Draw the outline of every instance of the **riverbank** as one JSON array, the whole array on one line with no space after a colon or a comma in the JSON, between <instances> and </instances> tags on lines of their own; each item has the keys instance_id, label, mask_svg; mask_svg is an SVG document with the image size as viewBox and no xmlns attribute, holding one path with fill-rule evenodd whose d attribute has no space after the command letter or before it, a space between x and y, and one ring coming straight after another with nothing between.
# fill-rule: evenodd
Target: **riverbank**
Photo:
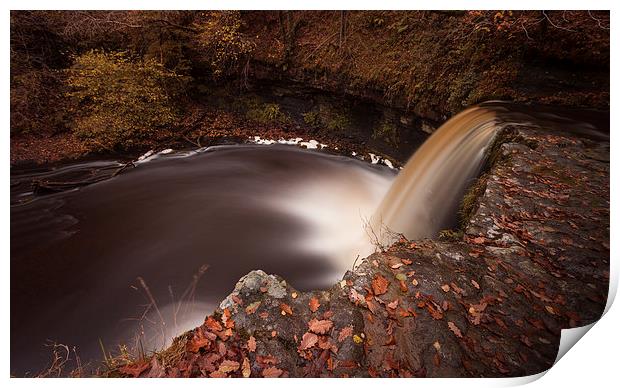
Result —
<instances>
[{"instance_id":1,"label":"riverbank","mask_svg":"<svg viewBox=\"0 0 620 388\"><path fill-rule=\"evenodd\" d=\"M540 128L519 129L509 142L501 145L496 162L478 183L475 198L470 197L471 215L463 224L461 233L444 234L445 240L400 241L386 250L364 259L328 291L297 292L285 279L255 270L240 280L233 291L203 325L178 337L169 349L99 373L110 376L300 377L305 376L498 377L531 375L551 368L557 353L561 329L589 324L600 317L606 302L609 278L609 144L566 135L553 134Z\"/></svg>"}]
</instances>

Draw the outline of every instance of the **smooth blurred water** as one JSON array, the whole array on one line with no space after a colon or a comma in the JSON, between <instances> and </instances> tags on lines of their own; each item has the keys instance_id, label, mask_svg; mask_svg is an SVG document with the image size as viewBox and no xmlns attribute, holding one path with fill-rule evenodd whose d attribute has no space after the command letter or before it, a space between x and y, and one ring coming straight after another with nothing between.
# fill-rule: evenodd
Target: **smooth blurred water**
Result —
<instances>
[{"instance_id":1,"label":"smooth blurred water","mask_svg":"<svg viewBox=\"0 0 620 388\"><path fill-rule=\"evenodd\" d=\"M159 156L114 178L69 192L40 197L29 203L19 204L20 193L16 189L12 196L11 219L11 371L18 374L42 368L51 354L42 345L49 339L77 347L82 360L101 358L100 337L108 351L121 342L132 344L137 329L144 325L143 345L148 349L162 347L161 320L153 308L140 325L138 320L149 301L136 277L142 277L153 294L165 322L165 340L199 324L218 302L231 292L237 280L251 270L258 269L281 275L295 287L304 290L331 286L351 267L357 255L364 256L373 251L364 233L362 220L369 218L395 177L395 171L354 159L286 146L246 146L217 146L206 151ZM64 167L49 172L14 174L11 180L16 182L49 177L53 180L91 170L117 168L119 163L94 162ZM185 300L181 309L174 307L203 263L210 266L198 283L192 304ZM21 197L28 198L27 190Z\"/></svg>"}]
</instances>

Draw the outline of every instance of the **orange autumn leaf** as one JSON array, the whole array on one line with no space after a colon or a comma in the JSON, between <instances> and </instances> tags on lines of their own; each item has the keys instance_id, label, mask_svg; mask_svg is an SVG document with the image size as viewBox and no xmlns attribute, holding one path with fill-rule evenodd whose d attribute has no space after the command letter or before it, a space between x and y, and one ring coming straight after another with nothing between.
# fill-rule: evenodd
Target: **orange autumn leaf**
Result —
<instances>
[{"instance_id":1,"label":"orange autumn leaf","mask_svg":"<svg viewBox=\"0 0 620 388\"><path fill-rule=\"evenodd\" d=\"M256 350L256 340L254 336L250 336L249 340L247 342L248 350L251 352L255 352Z\"/></svg>"},{"instance_id":2,"label":"orange autumn leaf","mask_svg":"<svg viewBox=\"0 0 620 388\"><path fill-rule=\"evenodd\" d=\"M338 342L342 342L343 341L347 338L351 336L352 336L353 330L353 326L349 325L349 326L344 327L340 332L338 336Z\"/></svg>"},{"instance_id":3,"label":"orange autumn leaf","mask_svg":"<svg viewBox=\"0 0 620 388\"><path fill-rule=\"evenodd\" d=\"M203 337L201 338L194 338L190 341L187 344L187 351L188 351L192 353L197 353L201 348L210 346L211 341L208 339Z\"/></svg>"},{"instance_id":4,"label":"orange autumn leaf","mask_svg":"<svg viewBox=\"0 0 620 388\"><path fill-rule=\"evenodd\" d=\"M381 275L377 275L372 281L372 288L375 295L381 295L387 292L388 284L389 286L389 281Z\"/></svg>"},{"instance_id":5,"label":"orange autumn leaf","mask_svg":"<svg viewBox=\"0 0 620 388\"><path fill-rule=\"evenodd\" d=\"M205 322L205 325L209 330L214 331L222 331L223 329L222 325L216 320L211 316L209 316Z\"/></svg>"},{"instance_id":6,"label":"orange autumn leaf","mask_svg":"<svg viewBox=\"0 0 620 388\"><path fill-rule=\"evenodd\" d=\"M479 237L475 237L477 238L472 239L472 242L476 244L483 244L485 242L485 238L481 236Z\"/></svg>"},{"instance_id":7,"label":"orange autumn leaf","mask_svg":"<svg viewBox=\"0 0 620 388\"><path fill-rule=\"evenodd\" d=\"M254 302L247 306L245 310L247 314L254 314L261 304L261 301L256 301L258 302Z\"/></svg>"},{"instance_id":8,"label":"orange autumn leaf","mask_svg":"<svg viewBox=\"0 0 620 388\"><path fill-rule=\"evenodd\" d=\"M223 312L222 321L223 321L226 328L228 329L232 329L234 326L234 322L231 317L231 313L229 309L227 308L225 308Z\"/></svg>"},{"instance_id":9,"label":"orange autumn leaf","mask_svg":"<svg viewBox=\"0 0 620 388\"><path fill-rule=\"evenodd\" d=\"M320 306L319 300L315 297L312 297L309 302L309 307L312 312L316 312Z\"/></svg>"},{"instance_id":10,"label":"orange autumn leaf","mask_svg":"<svg viewBox=\"0 0 620 388\"><path fill-rule=\"evenodd\" d=\"M284 303L281 303L280 306L281 311L282 315L287 315L285 314L292 315L293 315L293 312L290 306Z\"/></svg>"},{"instance_id":11,"label":"orange autumn leaf","mask_svg":"<svg viewBox=\"0 0 620 388\"><path fill-rule=\"evenodd\" d=\"M330 330L333 325L333 322L329 320L317 320L315 318L308 322L309 329L313 332L319 334L325 334Z\"/></svg>"},{"instance_id":12,"label":"orange autumn leaf","mask_svg":"<svg viewBox=\"0 0 620 388\"><path fill-rule=\"evenodd\" d=\"M245 379L246 378L250 377L251 373L251 369L249 360L246 356L243 361L242 368L242 375Z\"/></svg>"},{"instance_id":13,"label":"orange autumn leaf","mask_svg":"<svg viewBox=\"0 0 620 388\"><path fill-rule=\"evenodd\" d=\"M129 375L133 377L138 377L142 373L148 368L150 364L146 361L142 361L142 362L130 364L124 366L120 368L119 367L119 372L125 375Z\"/></svg>"},{"instance_id":14,"label":"orange autumn leaf","mask_svg":"<svg viewBox=\"0 0 620 388\"><path fill-rule=\"evenodd\" d=\"M275 367L270 367L265 369L264 369L262 373L263 377L268 378L276 378L281 376L283 372L284 371Z\"/></svg>"},{"instance_id":15,"label":"orange autumn leaf","mask_svg":"<svg viewBox=\"0 0 620 388\"><path fill-rule=\"evenodd\" d=\"M226 373L232 372L238 370L240 366L239 362L231 360L224 360L220 365L218 370L221 372Z\"/></svg>"},{"instance_id":16,"label":"orange autumn leaf","mask_svg":"<svg viewBox=\"0 0 620 388\"><path fill-rule=\"evenodd\" d=\"M448 324L448 326L453 333L459 338L463 338L462 334L459 328L453 322L449 321Z\"/></svg>"},{"instance_id":17,"label":"orange autumn leaf","mask_svg":"<svg viewBox=\"0 0 620 388\"><path fill-rule=\"evenodd\" d=\"M307 332L302 336L302 340L299 349L302 350L306 350L314 346L318 341L318 336L313 333Z\"/></svg>"}]
</instances>

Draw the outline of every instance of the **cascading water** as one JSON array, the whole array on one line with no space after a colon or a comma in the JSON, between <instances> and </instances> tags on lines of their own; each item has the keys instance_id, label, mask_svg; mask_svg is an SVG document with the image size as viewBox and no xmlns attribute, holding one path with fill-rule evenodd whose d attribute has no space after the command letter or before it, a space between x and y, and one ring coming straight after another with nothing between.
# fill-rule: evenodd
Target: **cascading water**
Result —
<instances>
[{"instance_id":1,"label":"cascading water","mask_svg":"<svg viewBox=\"0 0 620 388\"><path fill-rule=\"evenodd\" d=\"M388 244L396 233L401 234L410 239L433 237L443 228L449 227L457 211L459 202L468 184L479 172L483 164L485 151L491 143L498 128L497 114L492 110L479 107L473 107L462 112L445 123L418 149L400 173L379 205L372 218L369 226L372 230L368 232L383 245Z\"/></svg>"},{"instance_id":2,"label":"cascading water","mask_svg":"<svg viewBox=\"0 0 620 388\"><path fill-rule=\"evenodd\" d=\"M86 162L49 171L22 172L11 176L11 371L19 374L39 369L48 362L49 352L42 346L48 338L77 346L83 362L100 357L100 340L109 348L132 341L145 299L136 291L136 277L144 278L159 306L159 318L151 310L146 318L167 322L167 339L197 325L231 290L238 279L255 268L280 275L300 290L329 287L359 258L373 252L376 235L382 244L389 243L390 233L381 233L387 230L402 234L411 239L436 236L438 231L451 225L465 188L480 171L486 150L500 127L544 122L546 126L594 137L604 136L588 124L563 112L532 112L527 108L495 104L471 108L450 119L423 144L395 179L395 171L350 158L300 150L289 146L232 146L158 156L114 178L75 190L28 200L33 194L19 191L34 179L58 180L75 174L119 168L116 162ZM194 309L182 316L178 315L179 297L203 263L210 266L192 296ZM163 346L161 340L150 349Z\"/></svg>"}]
</instances>

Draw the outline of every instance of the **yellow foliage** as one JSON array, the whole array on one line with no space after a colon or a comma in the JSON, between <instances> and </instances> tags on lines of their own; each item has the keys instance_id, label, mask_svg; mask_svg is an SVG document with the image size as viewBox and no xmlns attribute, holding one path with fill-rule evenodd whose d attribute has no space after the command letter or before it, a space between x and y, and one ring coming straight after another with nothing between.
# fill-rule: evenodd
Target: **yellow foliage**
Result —
<instances>
[{"instance_id":1,"label":"yellow foliage","mask_svg":"<svg viewBox=\"0 0 620 388\"><path fill-rule=\"evenodd\" d=\"M75 121L73 127L77 135L88 142L95 149L126 149L136 145L153 135L158 128L173 126L179 113L177 101L186 79L166 69L153 59L137 60L125 52L109 52L91 51L74 58L74 65L67 70L68 76L66 82L70 92L66 93L74 102Z\"/></svg>"}]
</instances>

